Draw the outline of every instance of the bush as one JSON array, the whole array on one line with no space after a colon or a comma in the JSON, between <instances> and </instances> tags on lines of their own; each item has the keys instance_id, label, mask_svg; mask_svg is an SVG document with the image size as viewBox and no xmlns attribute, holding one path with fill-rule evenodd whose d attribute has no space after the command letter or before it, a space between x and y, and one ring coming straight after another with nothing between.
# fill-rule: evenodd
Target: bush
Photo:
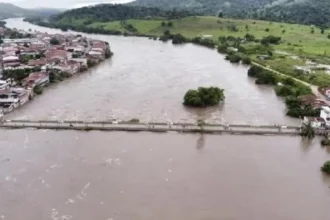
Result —
<instances>
[{"instance_id":1,"label":"bush","mask_svg":"<svg viewBox=\"0 0 330 220\"><path fill-rule=\"evenodd\" d=\"M186 42L187 40L183 35L179 34L175 34L173 37L172 43L175 44L182 44Z\"/></svg>"},{"instance_id":2,"label":"bush","mask_svg":"<svg viewBox=\"0 0 330 220\"><path fill-rule=\"evenodd\" d=\"M211 48L214 48L215 44L212 39L203 39L200 37L196 37L192 39L191 42L192 43L200 45Z\"/></svg>"},{"instance_id":3,"label":"bush","mask_svg":"<svg viewBox=\"0 0 330 220\"><path fill-rule=\"evenodd\" d=\"M228 60L232 63L239 63L241 61L242 57L240 55L233 53L235 54L229 54L226 56L226 60Z\"/></svg>"},{"instance_id":4,"label":"bush","mask_svg":"<svg viewBox=\"0 0 330 220\"><path fill-rule=\"evenodd\" d=\"M277 79L274 73L267 71L263 71L262 73L258 75L258 79L256 80L256 84L275 85L277 84Z\"/></svg>"},{"instance_id":5,"label":"bush","mask_svg":"<svg viewBox=\"0 0 330 220\"><path fill-rule=\"evenodd\" d=\"M253 77L258 77L260 73L261 74L263 72L263 68L262 68L258 66L253 65L248 71L248 76Z\"/></svg>"},{"instance_id":6,"label":"bush","mask_svg":"<svg viewBox=\"0 0 330 220\"><path fill-rule=\"evenodd\" d=\"M245 57L242 58L242 63L246 65L250 65L252 62L250 57L245 56Z\"/></svg>"},{"instance_id":7,"label":"bush","mask_svg":"<svg viewBox=\"0 0 330 220\"><path fill-rule=\"evenodd\" d=\"M321 142L321 145L324 146L330 146L330 140L326 138L325 140L324 138Z\"/></svg>"},{"instance_id":8,"label":"bush","mask_svg":"<svg viewBox=\"0 0 330 220\"><path fill-rule=\"evenodd\" d=\"M217 49L219 53L227 53L228 50L226 49L228 49L226 45L222 44L220 45L218 45Z\"/></svg>"},{"instance_id":9,"label":"bush","mask_svg":"<svg viewBox=\"0 0 330 220\"><path fill-rule=\"evenodd\" d=\"M270 36L264 37L263 38L261 41L262 44L264 45L273 44L277 44L281 41L281 37L277 37L272 35L268 35Z\"/></svg>"},{"instance_id":10,"label":"bush","mask_svg":"<svg viewBox=\"0 0 330 220\"><path fill-rule=\"evenodd\" d=\"M202 107L213 106L218 104L225 99L224 92L224 90L217 87L209 87L207 88L203 87L199 87L198 90L191 90L187 91L184 97L184 105L196 107Z\"/></svg>"},{"instance_id":11,"label":"bush","mask_svg":"<svg viewBox=\"0 0 330 220\"><path fill-rule=\"evenodd\" d=\"M55 45L59 45L60 44L59 40L53 37L52 39L51 37L50 44Z\"/></svg>"},{"instance_id":12,"label":"bush","mask_svg":"<svg viewBox=\"0 0 330 220\"><path fill-rule=\"evenodd\" d=\"M328 162L325 162L323 166L321 167L321 171L329 175L330 175L330 161L326 161Z\"/></svg>"},{"instance_id":13,"label":"bush","mask_svg":"<svg viewBox=\"0 0 330 220\"><path fill-rule=\"evenodd\" d=\"M35 94L40 95L43 93L43 88L40 86L35 86L33 90Z\"/></svg>"},{"instance_id":14,"label":"bush","mask_svg":"<svg viewBox=\"0 0 330 220\"><path fill-rule=\"evenodd\" d=\"M294 89L290 86L284 85L285 86L279 85L275 87L275 91L277 95L278 96L285 97L289 96L293 96L296 97L296 93Z\"/></svg>"},{"instance_id":15,"label":"bush","mask_svg":"<svg viewBox=\"0 0 330 220\"><path fill-rule=\"evenodd\" d=\"M244 37L246 41L251 41L252 42L256 40L254 39L256 39L254 35L247 33Z\"/></svg>"},{"instance_id":16,"label":"bush","mask_svg":"<svg viewBox=\"0 0 330 220\"><path fill-rule=\"evenodd\" d=\"M140 120L136 118L134 118L130 120L129 119L128 123L140 123Z\"/></svg>"},{"instance_id":17,"label":"bush","mask_svg":"<svg viewBox=\"0 0 330 220\"><path fill-rule=\"evenodd\" d=\"M90 60L88 58L87 63L88 68L90 68L96 65L98 63L94 62L96 61Z\"/></svg>"}]
</instances>

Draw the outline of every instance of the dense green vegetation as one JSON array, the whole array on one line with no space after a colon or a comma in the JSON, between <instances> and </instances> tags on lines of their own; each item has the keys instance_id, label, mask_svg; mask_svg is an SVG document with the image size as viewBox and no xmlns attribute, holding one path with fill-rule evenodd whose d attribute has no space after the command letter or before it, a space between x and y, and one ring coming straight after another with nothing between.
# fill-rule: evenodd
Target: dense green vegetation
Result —
<instances>
[{"instance_id":1,"label":"dense green vegetation","mask_svg":"<svg viewBox=\"0 0 330 220\"><path fill-rule=\"evenodd\" d=\"M35 86L33 90L35 94L40 95L43 93L43 88L40 86Z\"/></svg>"},{"instance_id":2,"label":"dense green vegetation","mask_svg":"<svg viewBox=\"0 0 330 220\"><path fill-rule=\"evenodd\" d=\"M189 106L198 107L202 107L213 106L218 104L225 99L224 92L224 90L217 87L207 87L209 88L204 87L200 87L196 90L191 90L187 91L184 97L184 105Z\"/></svg>"},{"instance_id":3,"label":"dense green vegetation","mask_svg":"<svg viewBox=\"0 0 330 220\"><path fill-rule=\"evenodd\" d=\"M330 26L330 1L328 0L265 0L192 0L138 0L129 4L134 5L150 7L158 7L166 9L187 9L199 14L223 17L251 18L291 23L312 24L319 26Z\"/></svg>"},{"instance_id":4,"label":"dense green vegetation","mask_svg":"<svg viewBox=\"0 0 330 220\"><path fill-rule=\"evenodd\" d=\"M101 22L118 21L130 19L143 19L160 18L175 19L185 17L192 15L189 11L167 10L163 10L159 8L143 7L136 6L134 7L126 5L118 4L113 5L111 4L103 4L90 7L85 7L77 9L70 10L56 16L55 16L50 20L60 23L67 23L74 22L78 19L84 19L82 25L87 25L91 24L95 22Z\"/></svg>"},{"instance_id":5,"label":"dense green vegetation","mask_svg":"<svg viewBox=\"0 0 330 220\"><path fill-rule=\"evenodd\" d=\"M325 162L324 164L321 168L322 171L327 174L330 175L330 161Z\"/></svg>"},{"instance_id":6,"label":"dense green vegetation","mask_svg":"<svg viewBox=\"0 0 330 220\"><path fill-rule=\"evenodd\" d=\"M326 138L322 140L321 143L322 146L330 146L330 140L327 138Z\"/></svg>"},{"instance_id":7,"label":"dense green vegetation","mask_svg":"<svg viewBox=\"0 0 330 220\"><path fill-rule=\"evenodd\" d=\"M6 79L12 78L17 81L20 81L29 76L29 74L33 72L37 72L41 70L40 68L36 67L37 68L29 69L22 69L6 70L3 72L3 76L5 80Z\"/></svg>"},{"instance_id":8,"label":"dense green vegetation","mask_svg":"<svg viewBox=\"0 0 330 220\"><path fill-rule=\"evenodd\" d=\"M167 9L171 10L172 9L188 9L194 12L206 15L220 15L220 17L225 16L233 16L240 17L246 15L246 13L262 7L267 5L277 0L229 0L231 1L225 0L138 0L129 4L134 5L150 7L158 7Z\"/></svg>"},{"instance_id":9,"label":"dense green vegetation","mask_svg":"<svg viewBox=\"0 0 330 220\"><path fill-rule=\"evenodd\" d=\"M309 123L304 125L303 124L301 132L301 136L308 139L313 139L315 136L315 131L311 124L312 123Z\"/></svg>"},{"instance_id":10,"label":"dense green vegetation","mask_svg":"<svg viewBox=\"0 0 330 220\"><path fill-rule=\"evenodd\" d=\"M279 4L275 4L270 7L266 7L260 10L252 12L251 16L258 19L278 21L284 21L289 23L312 24L322 27L330 25L330 10L329 12L330 4L330 0L312 0L314 1L306 0L286 0L288 1L283 1Z\"/></svg>"},{"instance_id":11,"label":"dense green vegetation","mask_svg":"<svg viewBox=\"0 0 330 220\"><path fill-rule=\"evenodd\" d=\"M296 81L289 77L284 77L276 74L270 71L264 69L258 66L252 66L248 72L248 76L257 78L256 80L256 84L274 85L276 94L281 97L285 97L285 102L288 110L287 115L289 116L298 118L306 116L315 117L319 116L320 112L320 109L315 109L310 105L306 105L301 101L300 97L308 95L312 95L311 89L307 86L301 83Z\"/></svg>"}]
</instances>

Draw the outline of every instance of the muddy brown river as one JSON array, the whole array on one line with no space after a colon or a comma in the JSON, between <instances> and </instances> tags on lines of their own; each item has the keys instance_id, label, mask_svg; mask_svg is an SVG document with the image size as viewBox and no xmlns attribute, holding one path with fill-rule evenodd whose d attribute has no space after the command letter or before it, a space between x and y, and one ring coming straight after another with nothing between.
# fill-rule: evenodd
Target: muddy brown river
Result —
<instances>
[{"instance_id":1,"label":"muddy brown river","mask_svg":"<svg viewBox=\"0 0 330 220\"><path fill-rule=\"evenodd\" d=\"M92 120L104 120L115 119L128 120L135 118L145 121L194 121L201 119L213 122L247 124L245 123L262 124L298 124L297 120L285 116L285 105L282 99L277 97L272 87L264 86L256 86L253 79L247 77L248 67L243 65L234 65L224 60L224 56L219 54L215 51L202 47L189 44L180 46L174 46L170 43L165 44L159 41L154 41L144 38L96 35L87 35L93 38L101 39L109 42L114 53L114 57L87 72L47 89L44 94L11 115L11 118L28 119L57 119ZM225 89L226 100L224 104L213 108L209 108L205 110L185 108L182 104L184 95L187 90L199 87L200 86L217 86ZM7 21L7 26L28 30L28 29L52 32L61 32L58 30L53 30L32 25L24 22L20 19L12 19Z\"/></svg>"},{"instance_id":2,"label":"muddy brown river","mask_svg":"<svg viewBox=\"0 0 330 220\"><path fill-rule=\"evenodd\" d=\"M320 139L305 141L298 137L266 136L206 135L167 133L160 134L152 133L90 132L38 130L0 130L0 220L92 220L167 220L171 219L190 220L319 220L330 219L330 178L320 173L320 167L326 160L330 160L330 149L320 147ZM215 121L238 123L274 123L295 124L300 123L285 116L283 102L275 96L272 88L256 86L246 75L247 67L233 65L224 61L222 56L211 50L191 45L177 47L146 39L93 35L93 37L109 41L115 54L114 58L87 72L46 89L43 95L9 116L11 118L54 119L129 119L135 117L146 120L194 121L199 118ZM189 110L181 105L183 93L187 90L201 85L214 85L225 88L226 102L221 106L206 110ZM9 27L55 31L26 24L19 19L12 19L7 22Z\"/></svg>"}]
</instances>

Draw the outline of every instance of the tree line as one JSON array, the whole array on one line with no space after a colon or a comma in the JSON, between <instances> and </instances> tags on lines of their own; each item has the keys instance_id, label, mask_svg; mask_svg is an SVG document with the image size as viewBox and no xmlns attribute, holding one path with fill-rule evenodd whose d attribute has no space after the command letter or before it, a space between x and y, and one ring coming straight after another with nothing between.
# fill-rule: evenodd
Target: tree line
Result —
<instances>
[{"instance_id":1,"label":"tree line","mask_svg":"<svg viewBox=\"0 0 330 220\"><path fill-rule=\"evenodd\" d=\"M106 22L122 20L133 19L141 19L160 18L175 19L185 17L192 15L192 13L184 10L165 10L158 8L146 7L136 6L132 6L120 4L103 4L90 7L85 7L77 9L70 10L58 15L52 16L50 20L52 22L62 21L66 21L66 23L70 23L77 19L85 19L84 25L88 25L95 22Z\"/></svg>"}]
</instances>

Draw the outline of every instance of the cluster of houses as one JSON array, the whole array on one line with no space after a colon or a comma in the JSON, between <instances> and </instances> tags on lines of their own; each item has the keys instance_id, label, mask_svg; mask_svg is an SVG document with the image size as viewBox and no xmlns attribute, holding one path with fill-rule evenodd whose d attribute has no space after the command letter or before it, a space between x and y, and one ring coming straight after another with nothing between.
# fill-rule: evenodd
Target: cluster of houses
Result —
<instances>
[{"instance_id":1,"label":"cluster of houses","mask_svg":"<svg viewBox=\"0 0 330 220\"><path fill-rule=\"evenodd\" d=\"M91 66L103 61L111 55L109 44L99 40L91 39L78 35L68 34L64 35L58 34L51 34L39 32L29 33L32 38L10 39L4 36L5 32L2 28L0 31L0 38L4 41L0 45L0 114L9 112L18 107L23 105L31 99L34 95L35 88L45 86L51 82L50 75L54 76L62 74L73 75L79 72L86 70Z\"/></svg>"},{"instance_id":2,"label":"cluster of houses","mask_svg":"<svg viewBox=\"0 0 330 220\"><path fill-rule=\"evenodd\" d=\"M324 128L329 129L330 127L330 108L328 104L322 99L320 99L314 96L308 96L301 98L301 102L302 101L304 105L309 105L314 109L320 109L320 115L317 117L304 117L303 119L303 123L306 124L310 123L312 127L317 128Z\"/></svg>"}]
</instances>

